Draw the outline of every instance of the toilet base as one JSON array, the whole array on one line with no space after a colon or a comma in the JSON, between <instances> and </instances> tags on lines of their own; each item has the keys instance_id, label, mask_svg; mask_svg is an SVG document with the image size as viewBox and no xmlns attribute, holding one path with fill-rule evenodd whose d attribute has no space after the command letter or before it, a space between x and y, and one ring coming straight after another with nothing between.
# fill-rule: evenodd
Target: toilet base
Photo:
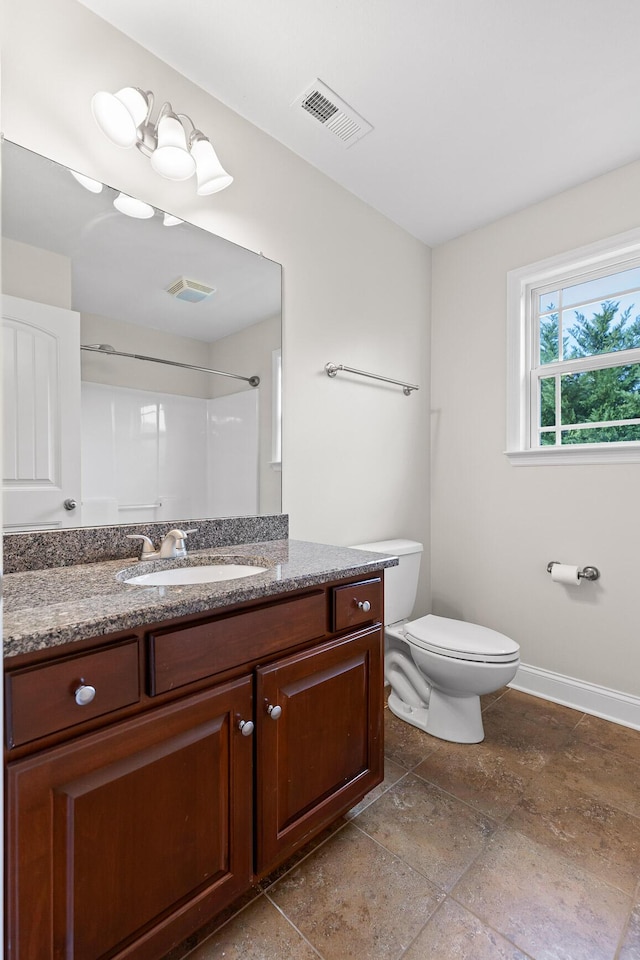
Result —
<instances>
[{"instance_id":1,"label":"toilet base","mask_svg":"<svg viewBox=\"0 0 640 960\"><path fill-rule=\"evenodd\" d=\"M389 693L388 704L389 708L394 715L435 737L451 742L464 743L478 743L484 739L484 730L482 722L480 697L476 695L457 696L443 693L436 688L431 687L428 706L410 706L398 697L393 690Z\"/></svg>"}]
</instances>

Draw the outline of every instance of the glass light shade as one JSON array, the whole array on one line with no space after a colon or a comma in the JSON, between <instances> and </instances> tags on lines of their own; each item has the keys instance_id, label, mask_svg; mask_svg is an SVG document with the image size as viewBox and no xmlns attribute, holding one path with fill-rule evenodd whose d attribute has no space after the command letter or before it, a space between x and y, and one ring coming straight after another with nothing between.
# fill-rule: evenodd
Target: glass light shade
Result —
<instances>
[{"instance_id":1,"label":"glass light shade","mask_svg":"<svg viewBox=\"0 0 640 960\"><path fill-rule=\"evenodd\" d=\"M171 226L179 224L184 222L183 220L173 215L171 215L165 212L163 216L163 226Z\"/></svg>"},{"instance_id":2,"label":"glass light shade","mask_svg":"<svg viewBox=\"0 0 640 960\"><path fill-rule=\"evenodd\" d=\"M102 91L95 94L91 103L91 107L94 118L99 127L114 144L125 148L134 146L137 139L137 129L146 119L149 107L147 97L138 88L126 87L114 94Z\"/></svg>"},{"instance_id":3,"label":"glass light shade","mask_svg":"<svg viewBox=\"0 0 640 960\"><path fill-rule=\"evenodd\" d=\"M96 194L101 192L103 188L103 183L79 173L73 170L69 169L69 171L76 181L82 185L86 189Z\"/></svg>"},{"instance_id":4,"label":"glass light shade","mask_svg":"<svg viewBox=\"0 0 640 960\"><path fill-rule=\"evenodd\" d=\"M165 178L178 181L185 180L191 177L195 171L195 161L189 151L187 144L186 133L179 119L174 114L167 114L158 122L157 139L157 146L151 156L150 161L154 170Z\"/></svg>"},{"instance_id":5,"label":"glass light shade","mask_svg":"<svg viewBox=\"0 0 640 960\"><path fill-rule=\"evenodd\" d=\"M233 181L233 177L224 170L210 141L204 137L197 137L192 144L191 152L196 164L197 194L202 196L215 193L229 186Z\"/></svg>"},{"instance_id":6,"label":"glass light shade","mask_svg":"<svg viewBox=\"0 0 640 960\"><path fill-rule=\"evenodd\" d=\"M154 208L150 205L142 201L119 192L113 202L114 207L120 212L130 217L141 219L147 219L153 217L155 212Z\"/></svg>"}]
</instances>

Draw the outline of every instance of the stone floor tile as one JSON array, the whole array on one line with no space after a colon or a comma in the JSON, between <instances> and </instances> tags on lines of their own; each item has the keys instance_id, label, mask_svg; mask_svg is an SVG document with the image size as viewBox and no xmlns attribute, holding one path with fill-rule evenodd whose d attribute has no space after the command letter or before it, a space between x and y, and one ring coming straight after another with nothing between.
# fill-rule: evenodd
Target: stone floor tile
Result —
<instances>
[{"instance_id":1,"label":"stone floor tile","mask_svg":"<svg viewBox=\"0 0 640 960\"><path fill-rule=\"evenodd\" d=\"M538 771L571 738L572 726L565 723L530 719L526 712L505 706L511 694L507 694L485 712L483 719L486 745L509 755L518 766L525 767L532 771Z\"/></svg>"},{"instance_id":2,"label":"stone floor tile","mask_svg":"<svg viewBox=\"0 0 640 960\"><path fill-rule=\"evenodd\" d=\"M638 904L632 912L629 921L618 956L615 960L639 960L640 956L640 904Z\"/></svg>"},{"instance_id":3,"label":"stone floor tile","mask_svg":"<svg viewBox=\"0 0 640 960\"><path fill-rule=\"evenodd\" d=\"M321 845L331 836L339 830L343 828L346 822L345 818L341 818L331 823L323 830L306 844L295 852L283 863L258 882L257 887L260 891L265 891L278 880L304 859L314 850Z\"/></svg>"},{"instance_id":4,"label":"stone floor tile","mask_svg":"<svg viewBox=\"0 0 640 960\"><path fill-rule=\"evenodd\" d=\"M446 743L428 757L414 769L414 773L473 806L480 811L497 820L504 820L518 803L527 790L530 777L535 773L528 765L524 764L513 750L492 744L483 743L471 745Z\"/></svg>"},{"instance_id":5,"label":"stone floor tile","mask_svg":"<svg viewBox=\"0 0 640 960\"><path fill-rule=\"evenodd\" d=\"M485 852L481 854L452 891L452 897L517 946L538 960L613 960L631 905L630 898L552 851L517 832L502 828L488 843Z\"/></svg>"},{"instance_id":6,"label":"stone floor tile","mask_svg":"<svg viewBox=\"0 0 640 960\"><path fill-rule=\"evenodd\" d=\"M482 850L496 827L497 823L433 785L412 774L408 774L359 817L356 826L444 890L448 890L460 877Z\"/></svg>"},{"instance_id":7,"label":"stone floor tile","mask_svg":"<svg viewBox=\"0 0 640 960\"><path fill-rule=\"evenodd\" d=\"M553 727L561 727L571 730L575 728L585 715L580 711L509 688L502 697L488 708L487 717L501 714L510 721L521 719L547 725Z\"/></svg>"},{"instance_id":8,"label":"stone floor tile","mask_svg":"<svg viewBox=\"0 0 640 960\"><path fill-rule=\"evenodd\" d=\"M574 731L575 736L583 742L598 747L615 752L619 756L640 763L640 731L596 717L585 715Z\"/></svg>"},{"instance_id":9,"label":"stone floor tile","mask_svg":"<svg viewBox=\"0 0 640 960\"><path fill-rule=\"evenodd\" d=\"M528 960L527 956L516 947L453 900L448 897L428 922L407 952L403 955L402 960L426 960L431 957L435 960Z\"/></svg>"},{"instance_id":10,"label":"stone floor tile","mask_svg":"<svg viewBox=\"0 0 640 960\"><path fill-rule=\"evenodd\" d=\"M538 778L531 781L527 793L507 819L506 825L523 833L533 840L564 856L601 879L631 895L635 890L640 878L640 819L594 797L571 788L544 769Z\"/></svg>"},{"instance_id":11,"label":"stone floor tile","mask_svg":"<svg viewBox=\"0 0 640 960\"><path fill-rule=\"evenodd\" d=\"M580 737L573 735L564 747L549 763L547 772L572 789L590 796L640 818L640 790L638 786L640 777L637 763L610 750L604 750L584 742Z\"/></svg>"},{"instance_id":12,"label":"stone floor tile","mask_svg":"<svg viewBox=\"0 0 640 960\"><path fill-rule=\"evenodd\" d=\"M284 914L326 960L396 960L416 936L444 897L432 884L406 864L349 824L269 890L268 895Z\"/></svg>"},{"instance_id":13,"label":"stone floor tile","mask_svg":"<svg viewBox=\"0 0 640 960\"><path fill-rule=\"evenodd\" d=\"M385 759L384 764L384 781L371 791L355 806L349 810L345 816L345 820L352 820L356 817L373 802L380 797L394 784L407 773L406 768L390 760Z\"/></svg>"}]
</instances>

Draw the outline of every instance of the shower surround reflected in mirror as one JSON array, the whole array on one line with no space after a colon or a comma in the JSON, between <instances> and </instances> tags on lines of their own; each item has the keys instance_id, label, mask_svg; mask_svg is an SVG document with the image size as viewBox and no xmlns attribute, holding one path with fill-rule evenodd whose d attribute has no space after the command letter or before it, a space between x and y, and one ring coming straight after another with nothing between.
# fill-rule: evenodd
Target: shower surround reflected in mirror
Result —
<instances>
[{"instance_id":1,"label":"shower surround reflected in mirror","mask_svg":"<svg viewBox=\"0 0 640 960\"><path fill-rule=\"evenodd\" d=\"M177 519L275 514L281 511L280 465L273 460L280 433L279 361L281 346L281 265L180 220L169 227L161 210L143 221L122 214L112 204L118 192L106 186L98 194L84 188L65 167L5 140L2 144L2 260L5 361L4 394L4 524L7 531L153 522ZM180 362L184 367L119 356L120 352ZM110 345L115 351L80 351L80 345ZM230 373L243 379L188 369L195 366ZM247 381L259 376L259 387Z\"/></svg>"}]
</instances>

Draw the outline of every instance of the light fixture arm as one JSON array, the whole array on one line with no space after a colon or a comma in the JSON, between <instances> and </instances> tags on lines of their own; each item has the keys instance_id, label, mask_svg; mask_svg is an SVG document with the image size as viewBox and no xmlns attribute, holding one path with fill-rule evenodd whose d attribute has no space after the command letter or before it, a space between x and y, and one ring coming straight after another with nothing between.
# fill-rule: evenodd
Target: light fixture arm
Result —
<instances>
[{"instance_id":1,"label":"light fixture arm","mask_svg":"<svg viewBox=\"0 0 640 960\"><path fill-rule=\"evenodd\" d=\"M199 132L196 127L193 121L189 116L185 114L179 113L177 115L180 120L186 120L190 125L192 129L191 133L189 135L189 142L191 142L191 138L193 137L195 133Z\"/></svg>"},{"instance_id":2,"label":"light fixture arm","mask_svg":"<svg viewBox=\"0 0 640 960\"><path fill-rule=\"evenodd\" d=\"M148 104L148 108L147 115L144 121L145 125L149 123L155 100L154 95L152 91L145 91L144 94L147 100Z\"/></svg>"},{"instance_id":3,"label":"light fixture arm","mask_svg":"<svg viewBox=\"0 0 640 960\"><path fill-rule=\"evenodd\" d=\"M147 114L143 122L137 129L137 138L136 147L143 155L149 158L157 146L157 126L165 106L171 106L166 103L162 106L156 122L152 123L151 119L154 103L154 96L152 91L145 91L145 96L148 102L148 107Z\"/></svg>"},{"instance_id":4,"label":"light fixture arm","mask_svg":"<svg viewBox=\"0 0 640 960\"><path fill-rule=\"evenodd\" d=\"M145 156L149 157L157 147L158 139L158 128L162 119L169 114L174 114L180 121L187 120L192 129L188 137L189 147L193 137L198 132L193 121L188 115L180 113L174 113L171 103L167 100L161 106L155 121L151 121L154 100L152 91L146 91L145 95L150 103L147 116L138 129L139 136L136 146Z\"/></svg>"},{"instance_id":5,"label":"light fixture arm","mask_svg":"<svg viewBox=\"0 0 640 960\"><path fill-rule=\"evenodd\" d=\"M209 139L203 132L194 125L192 130L189 135L189 144L190 150L194 144L199 141L208 141Z\"/></svg>"}]
</instances>

